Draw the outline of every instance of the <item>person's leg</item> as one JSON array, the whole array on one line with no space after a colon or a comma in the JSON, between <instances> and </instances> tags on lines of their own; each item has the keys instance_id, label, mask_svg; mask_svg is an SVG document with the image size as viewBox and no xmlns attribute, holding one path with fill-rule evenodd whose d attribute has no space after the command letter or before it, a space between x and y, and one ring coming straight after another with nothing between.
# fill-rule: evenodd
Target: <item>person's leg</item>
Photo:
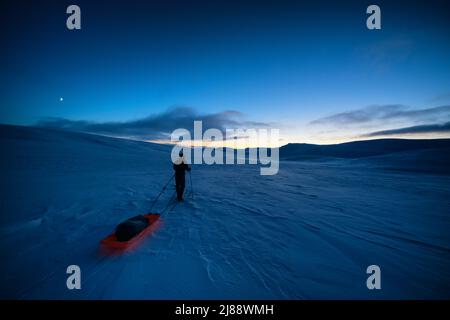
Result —
<instances>
[{"instance_id":1,"label":"person's leg","mask_svg":"<svg viewBox=\"0 0 450 320\"><path fill-rule=\"evenodd\" d=\"M176 185L177 200L180 201L182 200L183 193L183 189L185 189L180 185Z\"/></svg>"},{"instance_id":2,"label":"person's leg","mask_svg":"<svg viewBox=\"0 0 450 320\"><path fill-rule=\"evenodd\" d=\"M183 200L183 196L185 187L184 185L181 185L180 189L182 190L180 190L181 196L181 200Z\"/></svg>"}]
</instances>

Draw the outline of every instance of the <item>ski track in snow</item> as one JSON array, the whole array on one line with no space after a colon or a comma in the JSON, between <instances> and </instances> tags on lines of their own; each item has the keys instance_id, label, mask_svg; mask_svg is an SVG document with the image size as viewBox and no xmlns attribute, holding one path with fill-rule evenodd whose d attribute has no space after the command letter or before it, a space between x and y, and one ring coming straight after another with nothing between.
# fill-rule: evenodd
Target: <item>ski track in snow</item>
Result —
<instances>
[{"instance_id":1,"label":"ski track in snow","mask_svg":"<svg viewBox=\"0 0 450 320\"><path fill-rule=\"evenodd\" d=\"M62 139L59 132L47 133L39 139L41 132L37 131L34 139L1 138L2 148L9 155L2 160L4 194L1 203L1 297L9 299L214 299L304 299L355 298L359 299L424 298L450 298L450 176L389 172L367 167L308 162L281 162L279 175L259 176L259 167L247 165L223 166L194 165L192 172L194 191L192 199L188 175L185 202L172 206L163 215L157 229L136 248L131 251L116 255L105 254L99 247L99 241L114 230L117 224L128 217L147 212L153 200L172 173L169 150L163 146L77 134L68 134ZM381 265L383 290L376 292L367 290L365 269L371 264ZM80 265L82 272L82 290L67 290L66 285L66 267L71 264ZM175 191L171 183L154 209L163 210Z\"/></svg>"}]
</instances>

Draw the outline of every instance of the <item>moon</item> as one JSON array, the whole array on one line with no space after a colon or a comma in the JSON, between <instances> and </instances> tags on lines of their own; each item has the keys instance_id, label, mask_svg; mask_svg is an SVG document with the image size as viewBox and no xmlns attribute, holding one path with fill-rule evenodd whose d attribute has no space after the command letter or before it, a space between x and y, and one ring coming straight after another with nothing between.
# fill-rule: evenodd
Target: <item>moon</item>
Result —
<instances>
[{"instance_id":1,"label":"moon","mask_svg":"<svg viewBox=\"0 0 450 320\"><path fill-rule=\"evenodd\" d=\"M59 101L60 100L61 103L63 101L63 97L60 97Z\"/></svg>"}]
</instances>

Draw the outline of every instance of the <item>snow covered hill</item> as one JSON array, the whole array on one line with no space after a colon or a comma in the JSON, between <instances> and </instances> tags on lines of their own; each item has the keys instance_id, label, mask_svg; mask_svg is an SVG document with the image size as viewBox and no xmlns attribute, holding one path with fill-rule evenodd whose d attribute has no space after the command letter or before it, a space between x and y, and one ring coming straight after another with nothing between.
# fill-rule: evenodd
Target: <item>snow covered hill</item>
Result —
<instances>
[{"instance_id":1,"label":"snow covered hill","mask_svg":"<svg viewBox=\"0 0 450 320\"><path fill-rule=\"evenodd\" d=\"M278 175L261 177L258 165L213 166L194 165L192 171L193 197L163 215L155 231L132 251L112 255L100 249L99 241L113 230L117 223L131 216L148 212L151 202L171 176L170 147L166 146L85 134L26 127L0 126L1 168L0 239L0 297L8 299L211 299L216 298L233 299L347 299L450 298L450 175L416 170L385 170L411 165L400 152L359 159L335 159L331 161L281 161ZM66 268L72 264L79 265L82 271L82 290L68 290ZM379 265L382 273L382 290L368 290L366 268L373 264ZM420 151L422 168L440 152L433 149ZM156 208L161 211L174 192L172 184Z\"/></svg>"}]
</instances>

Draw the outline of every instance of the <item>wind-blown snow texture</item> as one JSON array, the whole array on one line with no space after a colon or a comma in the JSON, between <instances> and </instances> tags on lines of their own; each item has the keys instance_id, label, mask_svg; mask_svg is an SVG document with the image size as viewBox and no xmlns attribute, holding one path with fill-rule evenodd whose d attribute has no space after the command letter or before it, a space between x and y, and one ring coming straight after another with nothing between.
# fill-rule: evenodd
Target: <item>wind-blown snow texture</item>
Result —
<instances>
[{"instance_id":1,"label":"wind-blown snow texture","mask_svg":"<svg viewBox=\"0 0 450 320\"><path fill-rule=\"evenodd\" d=\"M172 173L169 147L91 135L22 127L0 126L1 167L0 266L0 298L19 299L215 299L283 299L336 298L341 299L450 298L450 175L425 173L413 170L403 171L381 169L389 166L389 156L323 161L281 161L279 175L260 177L258 165L217 166L197 165L193 167L194 199L189 199L162 217L159 227L134 250L120 255L109 255L100 250L99 241L113 230L116 224L128 217L147 212L151 202ZM66 289L66 267L71 264L80 265L82 272L82 290ZM382 290L366 289L366 267L372 264L380 265L382 274ZM397 168L403 153L397 153L392 155ZM173 192L172 187L162 200L166 202Z\"/></svg>"}]
</instances>

